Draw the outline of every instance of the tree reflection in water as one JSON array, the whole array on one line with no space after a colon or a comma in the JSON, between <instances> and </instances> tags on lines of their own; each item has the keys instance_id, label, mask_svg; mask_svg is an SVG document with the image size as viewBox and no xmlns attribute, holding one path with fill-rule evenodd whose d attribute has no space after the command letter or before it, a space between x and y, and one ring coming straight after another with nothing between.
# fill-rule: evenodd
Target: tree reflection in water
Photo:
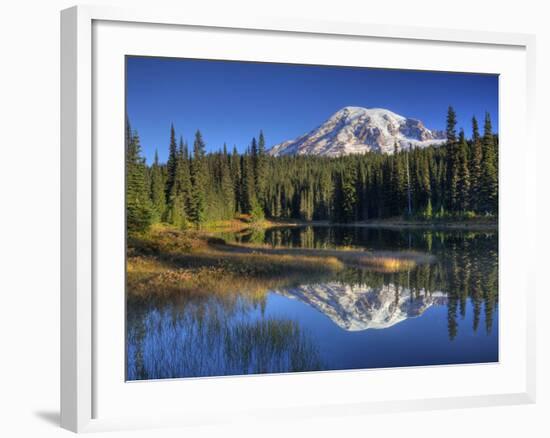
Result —
<instances>
[{"instance_id":1,"label":"tree reflection in water","mask_svg":"<svg viewBox=\"0 0 550 438\"><path fill-rule=\"evenodd\" d=\"M195 296L182 295L150 300L128 300L127 351L127 376L129 380L309 371L328 368L319 349L319 336L308 322L283 315L268 315L265 310L269 293L290 298L326 315L340 328L351 333L371 329L385 330L410 318L420 318L432 306L446 306L446 324L433 330L445 331L451 344L462 330L466 333L484 332L489 336L498 326L498 235L490 232L387 231L347 228L333 229L329 227L315 229L309 228L268 230L263 236L252 236L274 246L289 246L331 248L340 244L367 249L413 249L434 254L437 261L400 272L387 273L358 268L347 268L326 279L304 279L302 284L282 287L278 284L253 294L241 292ZM234 238L246 241L246 234ZM406 338L391 342L409 342ZM467 342L477 342L474 336ZM472 316L466 318L467 308ZM468 319L468 326L461 322Z\"/></svg>"}]
</instances>

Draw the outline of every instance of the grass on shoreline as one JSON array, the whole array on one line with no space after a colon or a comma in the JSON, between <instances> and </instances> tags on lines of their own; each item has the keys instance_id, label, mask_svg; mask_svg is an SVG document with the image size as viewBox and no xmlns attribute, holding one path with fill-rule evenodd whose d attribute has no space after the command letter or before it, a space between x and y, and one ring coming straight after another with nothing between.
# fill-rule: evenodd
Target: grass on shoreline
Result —
<instances>
[{"instance_id":1,"label":"grass on shoreline","mask_svg":"<svg viewBox=\"0 0 550 438\"><path fill-rule=\"evenodd\" d=\"M490 231L498 230L498 221L493 218L483 219L485 218L479 218L468 220L454 220L450 219L430 220L413 220L398 218L388 218L390 219L372 220L360 222L344 223L338 224L327 221L316 221L304 222L300 221L282 222L274 222L275 226L284 226L303 227L307 226L324 227L338 226L339 227L372 228L401 229L410 229L453 230L470 230L477 231L492 230Z\"/></svg>"},{"instance_id":2,"label":"grass on shoreline","mask_svg":"<svg viewBox=\"0 0 550 438\"><path fill-rule=\"evenodd\" d=\"M163 297L178 293L190 296L203 296L210 294L246 293L254 296L264 294L268 289L286 287L306 281L319 281L342 270L346 265L364 267L383 272L394 272L413 268L417 264L430 262L430 256L414 252L370 252L351 249L334 249L274 248L263 245L228 244L223 240L212 236L206 231L179 231L165 225L156 225L147 234L128 237L127 267L127 289L130 297L145 298L151 296Z\"/></svg>"},{"instance_id":3,"label":"grass on shoreline","mask_svg":"<svg viewBox=\"0 0 550 438\"><path fill-rule=\"evenodd\" d=\"M398 270L410 269L418 264L429 263L432 261L432 256L414 251L380 251L372 252L360 250L352 247L340 247L337 249L323 249L272 247L268 245L228 243L220 239L210 239L210 244L213 248L217 248L228 253L263 255L268 255L272 257L286 256L330 259L334 258L344 264L353 266L364 267L377 268L386 272L394 272Z\"/></svg>"},{"instance_id":4,"label":"grass on shoreline","mask_svg":"<svg viewBox=\"0 0 550 438\"><path fill-rule=\"evenodd\" d=\"M409 219L398 216L384 219L376 219L358 222L344 223L334 223L325 220L321 221L313 221L291 220L265 219L257 221L253 221L249 215L242 214L230 220L223 220L210 222L202 226L202 231L207 232L219 232L223 231L232 232L254 229L264 229L278 227L296 227L313 226L322 227L327 226L371 228L387 228L391 229L400 228L429 229L449 229L482 230L494 230L498 229L498 218L493 216L479 216L471 218L454 218L450 217L427 219Z\"/></svg>"},{"instance_id":5,"label":"grass on shoreline","mask_svg":"<svg viewBox=\"0 0 550 438\"><path fill-rule=\"evenodd\" d=\"M309 265L309 272L289 272L282 276L266 270L260 273L256 271L255 275L241 274L237 272L243 268L243 260L236 264L232 261L223 266L214 264L210 266L192 266L182 267L151 257L138 257L128 258L127 279L129 296L145 298L152 294L157 297L166 297L176 294L183 294L187 297L201 297L212 294L219 295L231 294L236 292L243 293L252 298L256 297L261 298L264 292L270 288L285 287L298 282L306 276L320 279L329 272L339 270L341 266ZM276 264L278 268L284 267L285 262L280 260Z\"/></svg>"},{"instance_id":6,"label":"grass on shoreline","mask_svg":"<svg viewBox=\"0 0 550 438\"><path fill-rule=\"evenodd\" d=\"M343 263L334 257L318 257L228 252L211 245L211 238L203 233L195 231L178 231L162 226L154 228L148 235L129 237L128 242L127 279L129 295L145 297L150 294L164 296L179 292L193 295L211 293L243 292L256 294L266 290L270 287L281 287L295 283L306 278L319 278L340 271L344 267Z\"/></svg>"}]
</instances>

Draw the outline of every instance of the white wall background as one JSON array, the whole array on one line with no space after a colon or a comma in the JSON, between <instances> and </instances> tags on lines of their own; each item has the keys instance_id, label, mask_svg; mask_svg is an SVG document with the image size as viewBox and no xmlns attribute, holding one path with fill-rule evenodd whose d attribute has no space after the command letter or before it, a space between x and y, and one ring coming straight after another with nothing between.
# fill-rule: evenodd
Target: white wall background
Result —
<instances>
[{"instance_id":1,"label":"white wall background","mask_svg":"<svg viewBox=\"0 0 550 438\"><path fill-rule=\"evenodd\" d=\"M3 3L0 15L0 230L0 434L7 437L45 437L70 435L57 427L59 415L59 66L59 10L74 5L73 1L59 0L12 1ZM237 14L264 15L425 26L535 33L538 39L537 70L537 118L539 125L538 179L539 195L539 254L517 256L531 256L538 269L538 400L537 405L340 418L318 419L267 425L253 424L193 429L113 433L106 436L235 436L240 438L256 436L276 437L285 436L444 436L448 438L470 436L550 436L550 406L548 320L546 314L550 301L543 275L547 266L544 249L550 244L543 222L548 215L549 147L543 134L548 128L550 93L550 30L545 2L532 0L517 2L466 0L447 2L439 0L394 0L390 2L365 0L317 1L280 0L268 2L239 0L222 1L155 0L157 6L210 11L230 17ZM152 3L143 0L95 1L99 4L137 5Z\"/></svg>"}]
</instances>

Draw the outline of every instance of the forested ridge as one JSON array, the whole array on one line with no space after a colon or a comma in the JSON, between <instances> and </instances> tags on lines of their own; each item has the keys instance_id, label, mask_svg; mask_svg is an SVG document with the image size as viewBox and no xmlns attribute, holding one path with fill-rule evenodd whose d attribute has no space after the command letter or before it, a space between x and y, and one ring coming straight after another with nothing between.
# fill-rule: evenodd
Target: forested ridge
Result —
<instances>
[{"instance_id":1,"label":"forested ridge","mask_svg":"<svg viewBox=\"0 0 550 438\"><path fill-rule=\"evenodd\" d=\"M399 150L397 144L392 155L371 152L334 158L310 155L273 157L266 154L266 141L261 131L242 155L235 146L230 152L225 144L218 152L207 153L201 132L197 131L191 147L181 138L177 138L174 126L170 130L168 161L160 164L157 153L152 164L147 165L143 156L138 133L126 123L126 192L127 226L130 232L145 231L153 223L166 222L180 228L197 227L212 221L231 219L237 214L248 214L254 221L266 218L286 220L328 220L338 224L400 216L421 219L455 218L459 219L484 215L496 216L498 212L498 136L493 133L490 116L486 113L482 134L476 119L472 118L471 134L468 139L462 129L457 133L455 112L450 106L447 115L446 144L422 149Z\"/></svg>"}]
</instances>

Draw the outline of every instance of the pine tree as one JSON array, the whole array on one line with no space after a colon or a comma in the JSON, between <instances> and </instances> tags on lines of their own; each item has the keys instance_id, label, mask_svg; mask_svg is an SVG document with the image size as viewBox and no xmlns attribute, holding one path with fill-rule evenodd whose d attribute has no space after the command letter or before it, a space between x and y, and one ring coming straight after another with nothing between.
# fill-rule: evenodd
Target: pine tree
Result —
<instances>
[{"instance_id":1,"label":"pine tree","mask_svg":"<svg viewBox=\"0 0 550 438\"><path fill-rule=\"evenodd\" d=\"M456 135L456 114L452 106L449 105L447 117L447 126L446 130L447 142L447 182L448 206L449 210L454 211L459 209L458 201L459 195L459 147Z\"/></svg>"},{"instance_id":2,"label":"pine tree","mask_svg":"<svg viewBox=\"0 0 550 438\"><path fill-rule=\"evenodd\" d=\"M207 168L205 160L205 146L201 132L197 129L193 147L193 156L191 164L191 178L192 188L190 198L190 206L191 220L198 226L205 222L206 218L207 187L206 183L208 178L207 172Z\"/></svg>"},{"instance_id":3,"label":"pine tree","mask_svg":"<svg viewBox=\"0 0 550 438\"><path fill-rule=\"evenodd\" d=\"M232 153L230 157L230 167L231 179L233 184L234 200L235 212L242 212L241 191L241 172L240 157L237 151L236 145L235 147L234 145Z\"/></svg>"},{"instance_id":4,"label":"pine tree","mask_svg":"<svg viewBox=\"0 0 550 438\"><path fill-rule=\"evenodd\" d=\"M260 131L258 142L258 150L256 162L256 178L255 180L257 197L261 205L265 207L265 195L267 184L266 173L267 159L265 147L265 140L264 136L263 131Z\"/></svg>"},{"instance_id":5,"label":"pine tree","mask_svg":"<svg viewBox=\"0 0 550 438\"><path fill-rule=\"evenodd\" d=\"M356 173L353 167L350 172L348 172L343 176L342 187L343 196L342 199L342 211L344 222L352 222L356 220L356 206L357 202L356 187Z\"/></svg>"},{"instance_id":6,"label":"pine tree","mask_svg":"<svg viewBox=\"0 0 550 438\"><path fill-rule=\"evenodd\" d=\"M405 209L405 205L407 197L406 190L407 192L406 169L403 160L403 154L398 152L398 146L396 142L394 145L394 153L389 159L390 174L388 179L389 183L388 187L389 193L386 194L389 207L389 215L394 216L402 214Z\"/></svg>"},{"instance_id":7,"label":"pine tree","mask_svg":"<svg viewBox=\"0 0 550 438\"><path fill-rule=\"evenodd\" d=\"M251 142L250 149L251 162L254 182L254 186L256 187L257 180L258 176L258 147L257 142L255 137L253 137Z\"/></svg>"},{"instance_id":8,"label":"pine tree","mask_svg":"<svg viewBox=\"0 0 550 438\"><path fill-rule=\"evenodd\" d=\"M187 143L180 137L180 141L178 155L178 172L176 180L178 181L179 187L182 194L184 206L185 214L188 218L190 216L191 202L191 193L192 189L191 176L190 163Z\"/></svg>"},{"instance_id":9,"label":"pine tree","mask_svg":"<svg viewBox=\"0 0 550 438\"><path fill-rule=\"evenodd\" d=\"M129 233L140 232L147 231L153 220L153 216L147 180L147 168L145 163L145 159L141 156L141 148L138 133L130 133L129 123L128 122L126 137L126 217L127 229Z\"/></svg>"},{"instance_id":10,"label":"pine tree","mask_svg":"<svg viewBox=\"0 0 550 438\"><path fill-rule=\"evenodd\" d=\"M447 143L450 144L456 143L457 138L456 129L456 122L457 124L455 109L451 106L449 106L448 109L446 123L447 123L446 128L446 133Z\"/></svg>"},{"instance_id":11,"label":"pine tree","mask_svg":"<svg viewBox=\"0 0 550 438\"><path fill-rule=\"evenodd\" d=\"M173 172L174 172L173 181L168 197L167 222L179 228L186 228L187 224L187 217L185 200L184 185L183 141L180 138L180 147L176 151Z\"/></svg>"},{"instance_id":12,"label":"pine tree","mask_svg":"<svg viewBox=\"0 0 550 438\"><path fill-rule=\"evenodd\" d=\"M367 173L368 173L366 164L362 160L358 160L356 165L357 167L356 191L358 200L357 211L357 215L358 219L367 219L369 215L368 214L369 199L368 192L368 185L367 181L368 177Z\"/></svg>"},{"instance_id":13,"label":"pine tree","mask_svg":"<svg viewBox=\"0 0 550 438\"><path fill-rule=\"evenodd\" d=\"M428 155L425 153L423 153L421 159L419 170L419 174L418 181L419 181L418 198L420 198L420 207L425 209L425 216L430 219L432 215L432 204L431 173L429 163Z\"/></svg>"},{"instance_id":14,"label":"pine tree","mask_svg":"<svg viewBox=\"0 0 550 438\"><path fill-rule=\"evenodd\" d=\"M476 211L480 209L481 197L482 171L482 145L477 120L474 116L472 119L472 150L470 162L470 179L471 183L470 187L471 191L471 208Z\"/></svg>"},{"instance_id":15,"label":"pine tree","mask_svg":"<svg viewBox=\"0 0 550 438\"><path fill-rule=\"evenodd\" d=\"M406 160L405 163L406 184L407 198L407 210L406 212L407 216L413 215L412 214L412 200L411 187L410 166L409 159L411 147L410 143L409 145L409 151L405 155Z\"/></svg>"},{"instance_id":16,"label":"pine tree","mask_svg":"<svg viewBox=\"0 0 550 438\"><path fill-rule=\"evenodd\" d=\"M303 187L300 191L300 219L307 221L311 221L313 218L314 204L313 200L314 196L311 181L309 184Z\"/></svg>"},{"instance_id":17,"label":"pine tree","mask_svg":"<svg viewBox=\"0 0 550 438\"><path fill-rule=\"evenodd\" d=\"M131 144L133 140L133 134L130 122L128 116L126 116L125 125L125 144L126 152L128 153Z\"/></svg>"},{"instance_id":18,"label":"pine tree","mask_svg":"<svg viewBox=\"0 0 550 438\"><path fill-rule=\"evenodd\" d=\"M169 212L168 217L168 221L173 225L178 228L185 229L187 226L187 218L185 210L185 204L182 192L176 188L177 184L173 187L173 194L171 195Z\"/></svg>"},{"instance_id":19,"label":"pine tree","mask_svg":"<svg viewBox=\"0 0 550 438\"><path fill-rule=\"evenodd\" d=\"M235 206L234 187L231 175L230 162L229 164L226 146L224 144L224 150L220 162L220 192L223 205L222 212L223 219L230 219L234 216L235 210Z\"/></svg>"},{"instance_id":20,"label":"pine tree","mask_svg":"<svg viewBox=\"0 0 550 438\"><path fill-rule=\"evenodd\" d=\"M254 170L253 157L248 151L242 156L241 165L242 170L241 187L241 205L243 213L251 214L257 202L255 191ZM252 145L254 145L253 141Z\"/></svg>"},{"instance_id":21,"label":"pine tree","mask_svg":"<svg viewBox=\"0 0 550 438\"><path fill-rule=\"evenodd\" d=\"M336 175L333 212L333 221L339 223L348 223L356 220L356 205L357 201L356 184L356 179L357 177L355 169L348 171L339 170Z\"/></svg>"},{"instance_id":22,"label":"pine tree","mask_svg":"<svg viewBox=\"0 0 550 438\"><path fill-rule=\"evenodd\" d=\"M458 193L457 198L459 211L466 212L470 206L470 178L468 158L468 145L463 130L461 130L457 157L458 161L456 164L457 168L458 180L457 189Z\"/></svg>"},{"instance_id":23,"label":"pine tree","mask_svg":"<svg viewBox=\"0 0 550 438\"><path fill-rule=\"evenodd\" d=\"M492 131L492 127L490 115L486 112L484 128L484 133L482 141L482 147L483 153L481 166L482 170L481 177L481 204L480 209L485 212L495 214L498 212L498 174L496 150L495 140Z\"/></svg>"},{"instance_id":24,"label":"pine tree","mask_svg":"<svg viewBox=\"0 0 550 438\"><path fill-rule=\"evenodd\" d=\"M160 222L164 216L166 207L165 184L162 171L159 163L158 150L155 150L154 161L151 167L151 177L150 186L151 200L153 211L153 222Z\"/></svg>"},{"instance_id":25,"label":"pine tree","mask_svg":"<svg viewBox=\"0 0 550 438\"><path fill-rule=\"evenodd\" d=\"M188 152L186 143L180 138L176 161L175 180L171 194L171 209L170 213L171 219L171 223L178 227L183 228L187 227L190 215L191 203L191 179L190 174Z\"/></svg>"},{"instance_id":26,"label":"pine tree","mask_svg":"<svg viewBox=\"0 0 550 438\"><path fill-rule=\"evenodd\" d=\"M171 125L170 133L169 154L167 164L166 163L167 171L167 177L165 189L166 202L169 204L169 200L175 183L176 173L177 159L177 146L174 125Z\"/></svg>"}]
</instances>

